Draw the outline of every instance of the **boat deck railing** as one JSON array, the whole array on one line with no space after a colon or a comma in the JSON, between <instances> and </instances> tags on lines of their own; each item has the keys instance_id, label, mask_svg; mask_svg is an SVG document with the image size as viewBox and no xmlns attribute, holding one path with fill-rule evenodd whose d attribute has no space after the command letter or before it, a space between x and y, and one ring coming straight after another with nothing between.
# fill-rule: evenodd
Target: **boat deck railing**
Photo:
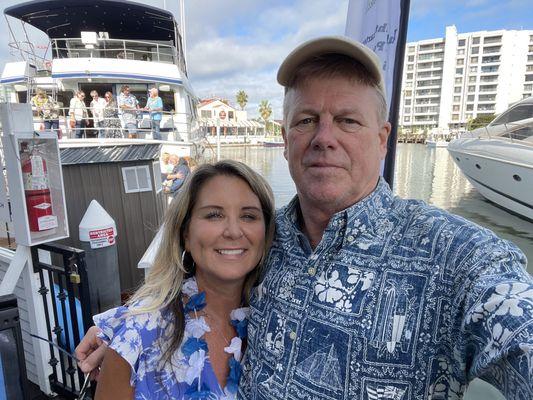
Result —
<instances>
[{"instance_id":1,"label":"boat deck railing","mask_svg":"<svg viewBox=\"0 0 533 400\"><path fill-rule=\"evenodd\" d=\"M97 40L96 44L84 44L80 38L64 38L60 39L51 39L53 58L97 58L120 59L146 61L153 61L166 63L179 64L181 65L182 61L178 56L176 48L173 45L148 41L113 39L101 39Z\"/></svg>"},{"instance_id":2,"label":"boat deck railing","mask_svg":"<svg viewBox=\"0 0 533 400\"><path fill-rule=\"evenodd\" d=\"M97 120L90 114L83 119L84 123L82 127L77 128L70 125L71 119L69 112L70 107L61 107L56 109L59 115L56 119L49 117L45 119L35 107L33 111L33 118L35 130L45 130L45 121L55 120L59 121L59 128L52 131L60 131L61 138L93 137L97 137L100 131L103 137L122 137L127 138L130 133L125 126L123 118L118 108L115 109L119 117L114 117L104 118L102 126L98 126ZM162 136L167 137L170 133L174 133L174 139L182 133L187 132L189 137L198 130L198 123L187 114L171 111L159 111L162 115L160 126ZM144 138L152 134L152 126L150 112L140 109L136 113L137 115L135 124L137 137ZM114 120L116 124L110 124L110 120ZM86 109L90 112L90 107Z\"/></svg>"},{"instance_id":3,"label":"boat deck railing","mask_svg":"<svg viewBox=\"0 0 533 400\"><path fill-rule=\"evenodd\" d=\"M475 131L467 132L460 137L472 137L494 139L496 138L508 140L512 142L520 143L529 145L533 145L533 118L530 119L514 122L484 127L482 131Z\"/></svg>"}]
</instances>

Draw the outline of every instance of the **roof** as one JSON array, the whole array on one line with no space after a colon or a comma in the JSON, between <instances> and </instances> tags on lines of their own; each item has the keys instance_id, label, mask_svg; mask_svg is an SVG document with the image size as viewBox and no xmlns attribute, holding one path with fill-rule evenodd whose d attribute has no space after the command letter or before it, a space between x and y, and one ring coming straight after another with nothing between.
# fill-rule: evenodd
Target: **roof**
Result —
<instances>
[{"instance_id":1,"label":"roof","mask_svg":"<svg viewBox=\"0 0 533 400\"><path fill-rule=\"evenodd\" d=\"M111 39L175 41L175 21L172 13L158 8L130 1L112 0L35 0L5 8L4 14L22 20L47 34L51 39L70 38L81 38L81 31L102 32L108 32Z\"/></svg>"},{"instance_id":2,"label":"roof","mask_svg":"<svg viewBox=\"0 0 533 400\"><path fill-rule=\"evenodd\" d=\"M61 165L95 164L98 163L109 163L135 161L151 161L159 159L161 145L158 143L149 143L151 144L131 145L122 145L79 147L66 147L60 149L61 161Z\"/></svg>"}]
</instances>

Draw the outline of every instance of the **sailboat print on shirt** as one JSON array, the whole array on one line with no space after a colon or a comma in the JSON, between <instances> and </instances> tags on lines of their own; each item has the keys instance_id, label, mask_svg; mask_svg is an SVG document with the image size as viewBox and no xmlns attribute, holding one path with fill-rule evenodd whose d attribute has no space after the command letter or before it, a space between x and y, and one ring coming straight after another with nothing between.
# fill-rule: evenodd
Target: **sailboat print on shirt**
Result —
<instances>
[{"instance_id":1,"label":"sailboat print on shirt","mask_svg":"<svg viewBox=\"0 0 533 400\"><path fill-rule=\"evenodd\" d=\"M306 379L306 380L319 387L331 390L342 390L339 361L333 344L331 346L321 349L317 351L297 365L296 370L296 374Z\"/></svg>"}]
</instances>

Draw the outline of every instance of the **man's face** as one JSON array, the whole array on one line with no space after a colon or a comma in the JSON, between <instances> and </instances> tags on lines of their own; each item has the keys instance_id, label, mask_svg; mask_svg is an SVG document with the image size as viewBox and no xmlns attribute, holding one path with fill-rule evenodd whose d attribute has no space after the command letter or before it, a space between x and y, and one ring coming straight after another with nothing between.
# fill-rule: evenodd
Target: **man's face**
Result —
<instances>
[{"instance_id":1,"label":"man's face","mask_svg":"<svg viewBox=\"0 0 533 400\"><path fill-rule=\"evenodd\" d=\"M291 176L295 182L302 207L316 208L331 215L352 205L372 192L378 181L381 160L385 157L387 140L390 130L389 122L380 123L377 115L378 105L378 97L373 88L339 77L334 78L309 79L299 88L288 91L288 109L282 132L285 143L285 156L288 161Z\"/></svg>"}]
</instances>

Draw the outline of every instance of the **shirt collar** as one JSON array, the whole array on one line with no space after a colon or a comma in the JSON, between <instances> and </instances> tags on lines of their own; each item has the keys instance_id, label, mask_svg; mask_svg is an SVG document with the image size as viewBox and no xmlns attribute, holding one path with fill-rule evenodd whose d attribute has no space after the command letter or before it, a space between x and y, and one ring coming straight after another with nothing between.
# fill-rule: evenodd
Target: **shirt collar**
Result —
<instances>
[{"instance_id":1,"label":"shirt collar","mask_svg":"<svg viewBox=\"0 0 533 400\"><path fill-rule=\"evenodd\" d=\"M371 222L387 214L393 202L393 194L387 183L381 176L375 189L366 197L349 207L333 215L327 226L323 237L339 237L339 234L343 239L343 246L345 241L345 232L346 226L351 226L358 223L362 220ZM312 251L307 238L300 229L300 223L301 214L298 196L296 195L288 204L280 209L278 215L278 228L277 235L281 238L286 238L296 235L302 249Z\"/></svg>"}]
</instances>

